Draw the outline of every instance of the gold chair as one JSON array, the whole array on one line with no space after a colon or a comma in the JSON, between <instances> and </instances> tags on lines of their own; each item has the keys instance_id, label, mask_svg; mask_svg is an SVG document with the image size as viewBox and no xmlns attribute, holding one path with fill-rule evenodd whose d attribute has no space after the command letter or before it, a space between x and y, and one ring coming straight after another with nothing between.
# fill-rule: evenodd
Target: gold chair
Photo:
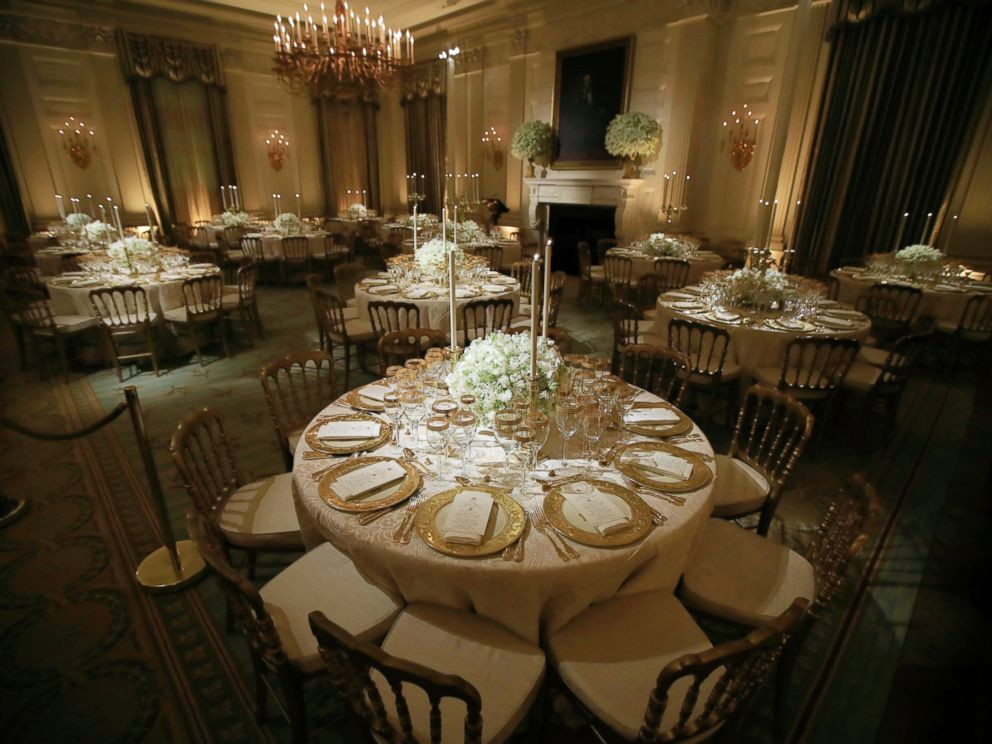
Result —
<instances>
[{"instance_id":1,"label":"gold chair","mask_svg":"<svg viewBox=\"0 0 992 744\"><path fill-rule=\"evenodd\" d=\"M156 377L160 374L157 356L156 327L159 316L150 308L144 288L129 285L91 290L89 296L92 307L104 330L108 345L114 357L114 364L119 381L123 381L121 366L121 362L150 357ZM147 351L122 354L117 340L122 337L132 337L136 335L144 335L147 345Z\"/></svg>"},{"instance_id":2,"label":"gold chair","mask_svg":"<svg viewBox=\"0 0 992 744\"><path fill-rule=\"evenodd\" d=\"M686 381L691 365L687 356L679 351L665 347L646 344L631 344L621 348L617 375L630 384L635 385L655 394L679 408L682 407L687 387Z\"/></svg>"},{"instance_id":3,"label":"gold chair","mask_svg":"<svg viewBox=\"0 0 992 744\"><path fill-rule=\"evenodd\" d=\"M218 528L228 545L247 551L249 560L249 575L253 576L258 551L303 550L303 543L292 497L292 473L288 472L249 483L241 472L234 449L227 435L220 412L216 409L207 407L187 415L180 423L171 438L170 453L187 491L197 511Z\"/></svg>"},{"instance_id":4,"label":"gold chair","mask_svg":"<svg viewBox=\"0 0 992 744\"><path fill-rule=\"evenodd\" d=\"M344 389L350 389L351 352L354 346L357 351L360 364L364 369L365 364L362 355L362 348L376 341L376 336L368 321L357 319L345 319L346 306L338 297L321 289L311 289L311 295L321 341L321 347L333 355L334 345L338 344L343 348L344 358Z\"/></svg>"},{"instance_id":5,"label":"gold chair","mask_svg":"<svg viewBox=\"0 0 992 744\"><path fill-rule=\"evenodd\" d=\"M301 271L305 274L310 273L310 259L309 240L306 236L284 236L280 242L281 249L280 262L280 276L283 283L288 283L293 270Z\"/></svg>"},{"instance_id":6,"label":"gold chair","mask_svg":"<svg viewBox=\"0 0 992 744\"><path fill-rule=\"evenodd\" d=\"M715 647L678 600L665 590L614 596L587 609L547 639L548 656L567 689L594 720L593 727L600 741L694 742L710 738L734 715L744 709L779 657L789 634L801 623L807 602L799 598L768 627L755 629L745 637Z\"/></svg>"},{"instance_id":7,"label":"gold chair","mask_svg":"<svg viewBox=\"0 0 992 744\"><path fill-rule=\"evenodd\" d=\"M682 288L687 284L690 265L689 261L685 259L665 258L657 258L654 263L654 271L658 278L659 291L664 292Z\"/></svg>"},{"instance_id":8,"label":"gold chair","mask_svg":"<svg viewBox=\"0 0 992 744\"><path fill-rule=\"evenodd\" d=\"M468 302L461 307L461 343L463 348L467 348L472 341L486 337L491 333L498 331L506 332L510 328L513 317L513 301L509 299L483 299Z\"/></svg>"},{"instance_id":9,"label":"gold chair","mask_svg":"<svg viewBox=\"0 0 992 744\"><path fill-rule=\"evenodd\" d=\"M736 397L736 386L741 374L741 367L730 355L730 334L724 329L698 322L675 318L669 321L668 345L686 355L690 360L692 368L688 378L689 387L703 392L710 397L703 420L704 427L711 419L721 388L726 388L728 394L727 415L728 422L733 401Z\"/></svg>"},{"instance_id":10,"label":"gold chair","mask_svg":"<svg viewBox=\"0 0 992 744\"><path fill-rule=\"evenodd\" d=\"M59 359L62 374L68 374L68 362L66 352L67 342L90 332L99 322L96 317L73 315L55 315L46 296L28 289L15 289L9 294L12 298L12 317L22 338L29 343L41 363L41 345L50 341Z\"/></svg>"},{"instance_id":11,"label":"gold chair","mask_svg":"<svg viewBox=\"0 0 992 744\"><path fill-rule=\"evenodd\" d=\"M747 390L740 408L732 439L726 455L717 455L715 459L716 473L713 516L725 519L734 519L760 512L757 533L766 534L787 482L812 433L813 416L803 404L786 393L761 385L754 385Z\"/></svg>"},{"instance_id":12,"label":"gold chair","mask_svg":"<svg viewBox=\"0 0 992 744\"><path fill-rule=\"evenodd\" d=\"M657 299L663 290L661 276L655 273L643 274L637 281L637 284L632 288L631 301L639 310L644 320L653 321L657 310Z\"/></svg>"},{"instance_id":13,"label":"gold chair","mask_svg":"<svg viewBox=\"0 0 992 744\"><path fill-rule=\"evenodd\" d=\"M419 306L414 303L397 301L377 300L368 303L369 320L373 331L377 337L389 332L421 327Z\"/></svg>"},{"instance_id":14,"label":"gold chair","mask_svg":"<svg viewBox=\"0 0 992 744\"><path fill-rule=\"evenodd\" d=\"M243 258L260 264L266 261L271 261L275 259L266 258L263 251L262 238L245 236L240 239L239 245Z\"/></svg>"},{"instance_id":15,"label":"gold chair","mask_svg":"<svg viewBox=\"0 0 992 744\"><path fill-rule=\"evenodd\" d=\"M296 446L305 427L314 417L337 397L333 360L329 352L308 350L289 354L269 361L261 369L260 380L266 402L272 417L286 469L291 471Z\"/></svg>"},{"instance_id":16,"label":"gold chair","mask_svg":"<svg viewBox=\"0 0 992 744\"><path fill-rule=\"evenodd\" d=\"M512 263L510 269L510 275L519 282L521 298L529 298L531 284L532 264L532 260L520 260ZM538 261L538 280L540 288L542 280L542 268L543 260Z\"/></svg>"},{"instance_id":17,"label":"gold chair","mask_svg":"<svg viewBox=\"0 0 992 744\"><path fill-rule=\"evenodd\" d=\"M407 329L387 332L380 336L377 343L380 359L380 371L384 375L387 368L394 365L402 365L410 359L423 358L428 348L443 348L447 346L444 332L428 328L409 328Z\"/></svg>"},{"instance_id":18,"label":"gold chair","mask_svg":"<svg viewBox=\"0 0 992 744\"><path fill-rule=\"evenodd\" d=\"M616 299L627 301L631 295L632 287L633 260L627 256L606 255L603 261L605 280L608 290L612 297Z\"/></svg>"},{"instance_id":19,"label":"gold chair","mask_svg":"<svg viewBox=\"0 0 992 744\"><path fill-rule=\"evenodd\" d=\"M361 264L357 262L349 261L335 266L334 271L335 283L338 295L346 306L354 306L355 302L355 286L366 272L366 268Z\"/></svg>"},{"instance_id":20,"label":"gold chair","mask_svg":"<svg viewBox=\"0 0 992 744\"><path fill-rule=\"evenodd\" d=\"M631 303L615 298L612 303L611 319L613 324L613 347L610 367L612 372L616 375L619 368L620 353L624 347L634 344L649 344L655 346L663 346L663 340L641 329L641 314L637 307Z\"/></svg>"},{"instance_id":21,"label":"gold chair","mask_svg":"<svg viewBox=\"0 0 992 744\"><path fill-rule=\"evenodd\" d=\"M863 295L857 301L856 308L870 317L872 328L872 336L866 345L884 347L894 342L899 338L911 332L911 328L922 298L922 290L915 287L876 283Z\"/></svg>"},{"instance_id":22,"label":"gold chair","mask_svg":"<svg viewBox=\"0 0 992 744\"><path fill-rule=\"evenodd\" d=\"M213 275L190 278L184 281L182 287L184 303L182 307L168 309L163 312L165 320L177 327L184 327L188 330L196 356L201 366L204 364L200 346L199 328L216 325L225 357L229 356L226 335L226 322L223 312L223 284L220 276Z\"/></svg>"},{"instance_id":23,"label":"gold chair","mask_svg":"<svg viewBox=\"0 0 992 744\"><path fill-rule=\"evenodd\" d=\"M599 291L601 301L605 293L605 275L602 266L593 266L589 244L585 241L578 241L578 256L580 283L577 300L581 308L585 306L589 296L594 291Z\"/></svg>"},{"instance_id":24,"label":"gold chair","mask_svg":"<svg viewBox=\"0 0 992 744\"><path fill-rule=\"evenodd\" d=\"M417 604L405 606L380 647L356 637L320 611L310 613L310 625L335 688L354 716L380 741L482 744L507 740L523 721L540 692L545 663L543 651L491 621L473 613L440 606Z\"/></svg>"},{"instance_id":25,"label":"gold chair","mask_svg":"<svg viewBox=\"0 0 992 744\"><path fill-rule=\"evenodd\" d=\"M951 346L950 366L955 367L963 345L978 346L987 344L992 337L992 297L985 294L979 294L968 299L958 323L937 322L936 331L942 336L950 340Z\"/></svg>"},{"instance_id":26,"label":"gold chair","mask_svg":"<svg viewBox=\"0 0 992 744\"><path fill-rule=\"evenodd\" d=\"M221 235L222 240L219 241L222 253L222 258L227 262L240 263L244 255L240 248L241 241L244 236L246 231L244 227L236 226L226 226Z\"/></svg>"},{"instance_id":27,"label":"gold chair","mask_svg":"<svg viewBox=\"0 0 992 744\"><path fill-rule=\"evenodd\" d=\"M491 271L500 271L502 264L503 248L499 245L490 245L487 244L475 246L473 251L475 255L486 259L488 266Z\"/></svg>"},{"instance_id":28,"label":"gold chair","mask_svg":"<svg viewBox=\"0 0 992 744\"><path fill-rule=\"evenodd\" d=\"M278 681L284 701L279 703L289 722L294 743L307 741L307 727L303 685L306 681L323 675L325 670L314 636L309 630L307 614L317 608L333 617L352 634L373 641L382 639L401 607L390 597L361 576L349 558L327 542L303 555L259 589L236 572L227 558L222 539L211 522L196 510L187 513L187 524L191 538L219 585L248 643L252 661L255 692L254 703L256 722L265 721L268 687L265 676L270 673Z\"/></svg>"},{"instance_id":29,"label":"gold chair","mask_svg":"<svg viewBox=\"0 0 992 744\"><path fill-rule=\"evenodd\" d=\"M254 330L261 337L264 333L258 309L256 288L258 280L259 264L247 258L246 263L237 269L235 285L227 287L222 299L222 307L230 322L232 316L236 315L251 343Z\"/></svg>"},{"instance_id":30,"label":"gold chair","mask_svg":"<svg viewBox=\"0 0 992 744\"><path fill-rule=\"evenodd\" d=\"M613 248L617 247L618 244L616 238L601 238L596 241L595 250L597 259L600 264L604 263L605 257L608 251Z\"/></svg>"}]
</instances>

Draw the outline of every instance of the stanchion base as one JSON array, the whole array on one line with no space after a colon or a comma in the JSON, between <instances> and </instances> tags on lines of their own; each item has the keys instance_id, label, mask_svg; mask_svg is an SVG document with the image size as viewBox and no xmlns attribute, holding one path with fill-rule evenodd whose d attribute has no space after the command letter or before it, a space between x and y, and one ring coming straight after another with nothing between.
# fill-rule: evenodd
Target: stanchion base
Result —
<instances>
[{"instance_id":1,"label":"stanchion base","mask_svg":"<svg viewBox=\"0 0 992 744\"><path fill-rule=\"evenodd\" d=\"M153 592L164 592L179 591L196 581L206 569L205 563L192 541L184 540L176 543L182 573L177 576L172 563L169 551L164 546L149 554L137 568L136 577L141 586Z\"/></svg>"},{"instance_id":2,"label":"stanchion base","mask_svg":"<svg viewBox=\"0 0 992 744\"><path fill-rule=\"evenodd\" d=\"M19 499L15 502L8 499L8 503L12 503L13 507L0 516L0 527L4 527L14 522L26 513L27 509L27 503L24 499Z\"/></svg>"}]
</instances>

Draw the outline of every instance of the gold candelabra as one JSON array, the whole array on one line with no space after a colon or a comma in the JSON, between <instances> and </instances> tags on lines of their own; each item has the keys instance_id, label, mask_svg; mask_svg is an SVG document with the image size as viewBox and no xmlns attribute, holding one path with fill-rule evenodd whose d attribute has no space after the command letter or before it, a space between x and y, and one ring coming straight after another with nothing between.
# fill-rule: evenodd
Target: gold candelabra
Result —
<instances>
[{"instance_id":1,"label":"gold candelabra","mask_svg":"<svg viewBox=\"0 0 992 744\"><path fill-rule=\"evenodd\" d=\"M94 134L93 129L87 129L83 121L71 116L64 123L63 128L58 129L62 142L63 148L72 162L81 169L85 169L90 164L95 148L93 140Z\"/></svg>"},{"instance_id":2,"label":"gold candelabra","mask_svg":"<svg viewBox=\"0 0 992 744\"><path fill-rule=\"evenodd\" d=\"M740 111L732 110L731 119L723 121L723 126L727 132L725 140L721 140L721 151L725 144L729 147L731 163L736 170L743 171L751 161L756 147L757 129L759 121L747 104L744 104Z\"/></svg>"},{"instance_id":3,"label":"gold candelabra","mask_svg":"<svg viewBox=\"0 0 992 744\"><path fill-rule=\"evenodd\" d=\"M289 157L289 140L278 130L273 130L264 141L268 148L267 155L271 168L277 172L281 170L285 162Z\"/></svg>"}]
</instances>

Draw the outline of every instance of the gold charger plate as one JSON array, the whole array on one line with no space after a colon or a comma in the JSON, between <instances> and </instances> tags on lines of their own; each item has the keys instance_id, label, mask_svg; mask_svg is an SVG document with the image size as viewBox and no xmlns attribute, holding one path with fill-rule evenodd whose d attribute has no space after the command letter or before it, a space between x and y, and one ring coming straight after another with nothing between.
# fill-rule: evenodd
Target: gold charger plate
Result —
<instances>
[{"instance_id":1,"label":"gold charger plate","mask_svg":"<svg viewBox=\"0 0 992 744\"><path fill-rule=\"evenodd\" d=\"M673 436L684 433L692 429L693 424L691 420L675 407L665 401L659 402L647 402L635 403L632 411L654 408L668 410L677 415L678 419L671 422L657 425L633 424L624 423L624 427L629 431L646 436L657 437Z\"/></svg>"},{"instance_id":2,"label":"gold charger plate","mask_svg":"<svg viewBox=\"0 0 992 744\"><path fill-rule=\"evenodd\" d=\"M345 396L345 400L347 404L355 408L367 411L380 413L384 411L384 406L369 398L363 397L360 392L367 386L362 386L349 391Z\"/></svg>"},{"instance_id":3,"label":"gold charger plate","mask_svg":"<svg viewBox=\"0 0 992 744\"><path fill-rule=\"evenodd\" d=\"M553 488L544 496L544 512L548 520L557 532L576 542L595 547L616 547L628 545L643 538L652 528L652 517L650 509L644 501L629 489L613 482L585 477L571 479ZM566 501L562 492L563 487L574 482L582 482L590 484L597 490L611 496L625 504L629 509L630 525L624 529L609 535L603 535L596 530ZM582 528L582 524L588 525L588 529Z\"/></svg>"},{"instance_id":4,"label":"gold charger plate","mask_svg":"<svg viewBox=\"0 0 992 744\"><path fill-rule=\"evenodd\" d=\"M649 488L671 493L681 493L695 491L706 485L712 478L712 472L700 455L665 442L655 441L641 441L624 445L617 449L613 461L618 470L631 479ZM647 473L633 464L623 462L624 454L637 451L643 452L660 451L683 458L691 463L693 467L692 473L687 480L668 479L664 476Z\"/></svg>"},{"instance_id":5,"label":"gold charger plate","mask_svg":"<svg viewBox=\"0 0 992 744\"><path fill-rule=\"evenodd\" d=\"M331 507L341 511L359 513L378 510L400 503L410 497L420 487L421 479L419 471L410 464L389 457L379 456L368 456L344 461L328 470L321 478L318 485L320 497ZM393 484L369 495L348 501L341 499L334 493L332 485L337 478L347 473L375 463L391 460L398 463L404 470L406 474L398 484Z\"/></svg>"},{"instance_id":6,"label":"gold charger plate","mask_svg":"<svg viewBox=\"0 0 992 744\"><path fill-rule=\"evenodd\" d=\"M392 435L392 425L378 417L363 413L356 412L336 415L320 416L309 426L304 435L305 442L310 448L316 451L329 454L349 454L376 449L390 440ZM340 445L335 445L321 440L316 436L321 425L329 422L342 420L353 421L372 421L380 423L380 434L376 437L366 440L344 440L351 443Z\"/></svg>"},{"instance_id":7,"label":"gold charger plate","mask_svg":"<svg viewBox=\"0 0 992 744\"><path fill-rule=\"evenodd\" d=\"M491 555L500 552L520 537L525 521L523 508L503 490L491 486L479 485L478 486L456 487L433 496L418 507L414 517L415 528L422 539L434 549L442 553L456 557L477 557ZM476 546L450 543L444 540L440 528L436 523L437 515L443 515L446 508L460 491L482 491L492 495L497 508L480 545Z\"/></svg>"}]
</instances>

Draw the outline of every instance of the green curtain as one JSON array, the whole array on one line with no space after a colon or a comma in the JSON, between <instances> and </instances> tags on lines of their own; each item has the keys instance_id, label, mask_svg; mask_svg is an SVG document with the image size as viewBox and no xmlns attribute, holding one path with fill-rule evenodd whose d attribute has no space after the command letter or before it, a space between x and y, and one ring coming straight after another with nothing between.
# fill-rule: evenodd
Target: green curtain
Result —
<instances>
[{"instance_id":1,"label":"green curtain","mask_svg":"<svg viewBox=\"0 0 992 744\"><path fill-rule=\"evenodd\" d=\"M377 116L378 104L373 100L320 98L315 101L318 119L326 213L333 215L353 204L362 202L362 190L366 191L365 200L366 206L378 210L380 206Z\"/></svg>"},{"instance_id":2,"label":"green curtain","mask_svg":"<svg viewBox=\"0 0 992 744\"><path fill-rule=\"evenodd\" d=\"M897 238L903 213L910 212L900 243L904 245L929 240L939 229L941 207L946 201L992 80L992 6L989 2L944 0L841 0L837 4L838 19L830 31L831 55L804 188L803 204L793 240L803 272L822 273L850 258L892 250ZM927 212L936 213L927 235L922 236Z\"/></svg>"},{"instance_id":3,"label":"green curtain","mask_svg":"<svg viewBox=\"0 0 992 744\"><path fill-rule=\"evenodd\" d=\"M3 131L0 127L0 218L2 222L0 226L0 232L7 237L17 239L26 238L31 232L31 226L27 218L21 198L12 162Z\"/></svg>"}]
</instances>

